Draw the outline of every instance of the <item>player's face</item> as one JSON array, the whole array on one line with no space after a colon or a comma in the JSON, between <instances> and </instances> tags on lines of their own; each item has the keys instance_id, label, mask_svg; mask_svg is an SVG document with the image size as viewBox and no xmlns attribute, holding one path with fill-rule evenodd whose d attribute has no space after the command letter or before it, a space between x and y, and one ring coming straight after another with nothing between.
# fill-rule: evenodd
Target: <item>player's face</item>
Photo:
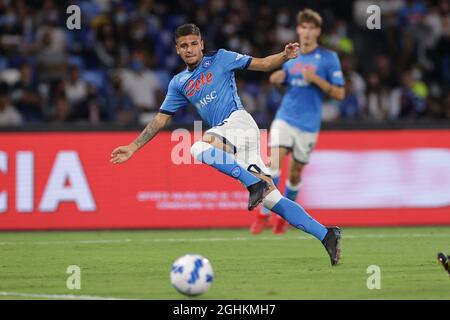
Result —
<instances>
[{"instance_id":1,"label":"player's face","mask_svg":"<svg viewBox=\"0 0 450 320\"><path fill-rule=\"evenodd\" d=\"M300 44L308 46L315 44L316 44L322 30L313 23L308 22L304 22L297 26L297 33L299 36Z\"/></svg>"},{"instance_id":2,"label":"player's face","mask_svg":"<svg viewBox=\"0 0 450 320\"><path fill-rule=\"evenodd\" d=\"M177 53L185 63L187 65L190 67L196 66L200 61L202 59L203 55L202 51L204 47L203 41L200 36L194 35L188 35L186 36L179 37L177 41L176 48Z\"/></svg>"}]
</instances>

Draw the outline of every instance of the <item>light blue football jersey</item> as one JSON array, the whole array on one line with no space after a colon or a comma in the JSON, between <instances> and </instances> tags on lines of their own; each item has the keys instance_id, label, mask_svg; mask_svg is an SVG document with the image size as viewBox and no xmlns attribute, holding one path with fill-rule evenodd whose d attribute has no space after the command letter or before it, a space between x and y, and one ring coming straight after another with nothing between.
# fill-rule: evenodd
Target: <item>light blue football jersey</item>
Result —
<instances>
[{"instance_id":1,"label":"light blue football jersey","mask_svg":"<svg viewBox=\"0 0 450 320\"><path fill-rule=\"evenodd\" d=\"M251 62L252 57L234 52L221 49L218 52L204 56L201 62L194 70L190 71L186 69L173 77L169 84L167 93L165 99L160 108L160 112L172 115L179 109L189 104L195 106L202 119L212 127L219 125L235 111L244 109L237 93L234 71L238 69L246 69Z\"/></svg>"},{"instance_id":2,"label":"light blue football jersey","mask_svg":"<svg viewBox=\"0 0 450 320\"><path fill-rule=\"evenodd\" d=\"M283 69L286 75L284 84L287 85L287 90L283 98L280 106L274 118L283 120L295 127L308 132L319 132L321 121L321 109L324 93L318 86L306 82L301 74L301 70L308 68L315 70L316 74L334 85L340 86L344 86L344 80L338 56L335 52L318 46L314 51L306 54L300 54L297 58L290 60L283 64Z\"/></svg>"}]
</instances>

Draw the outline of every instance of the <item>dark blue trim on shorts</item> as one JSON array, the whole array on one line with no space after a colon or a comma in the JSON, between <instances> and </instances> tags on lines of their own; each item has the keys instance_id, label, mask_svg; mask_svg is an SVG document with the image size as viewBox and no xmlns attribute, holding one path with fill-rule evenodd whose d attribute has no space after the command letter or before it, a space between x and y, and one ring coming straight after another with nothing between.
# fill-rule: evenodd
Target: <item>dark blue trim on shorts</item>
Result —
<instances>
[{"instance_id":1,"label":"dark blue trim on shorts","mask_svg":"<svg viewBox=\"0 0 450 320\"><path fill-rule=\"evenodd\" d=\"M229 146L233 148L233 154L235 154L237 153L237 149L235 145L230 142L229 140L217 133L213 132L206 132L206 134L215 136L221 139L223 144Z\"/></svg>"}]
</instances>

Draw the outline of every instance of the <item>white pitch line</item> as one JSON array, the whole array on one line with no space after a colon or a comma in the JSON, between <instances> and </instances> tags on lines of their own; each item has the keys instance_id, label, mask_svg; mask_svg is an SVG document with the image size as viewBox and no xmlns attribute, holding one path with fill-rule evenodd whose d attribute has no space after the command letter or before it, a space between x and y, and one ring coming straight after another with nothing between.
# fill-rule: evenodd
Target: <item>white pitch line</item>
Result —
<instances>
[{"instance_id":1,"label":"white pitch line","mask_svg":"<svg viewBox=\"0 0 450 320\"><path fill-rule=\"evenodd\" d=\"M10 241L12 242L0 242L0 245L8 245L17 244L24 245L28 244L33 245L45 245L66 244L87 244L118 243L125 243L133 241L132 239L111 239L107 240L74 240L52 241L47 241L25 242L16 242Z\"/></svg>"},{"instance_id":2,"label":"white pitch line","mask_svg":"<svg viewBox=\"0 0 450 320\"><path fill-rule=\"evenodd\" d=\"M27 298L37 298L54 299L58 299L81 300L129 300L127 299L111 297L92 296L86 295L75 295L53 294L36 294L26 293L6 292L0 292L0 296L22 297Z\"/></svg>"},{"instance_id":3,"label":"white pitch line","mask_svg":"<svg viewBox=\"0 0 450 320\"><path fill-rule=\"evenodd\" d=\"M0 245L42 245L87 244L106 244L139 242L150 243L179 242L213 242L236 241L274 241L297 240L315 240L312 236L293 236L264 237L255 236L253 237L243 237L221 238L166 238L144 239L121 239L87 240L73 240L51 241L32 241L28 242L20 241L0 242ZM343 233L343 240L348 239L362 239L366 238L383 239L412 238L450 238L450 232L443 234L377 234L347 235Z\"/></svg>"}]
</instances>

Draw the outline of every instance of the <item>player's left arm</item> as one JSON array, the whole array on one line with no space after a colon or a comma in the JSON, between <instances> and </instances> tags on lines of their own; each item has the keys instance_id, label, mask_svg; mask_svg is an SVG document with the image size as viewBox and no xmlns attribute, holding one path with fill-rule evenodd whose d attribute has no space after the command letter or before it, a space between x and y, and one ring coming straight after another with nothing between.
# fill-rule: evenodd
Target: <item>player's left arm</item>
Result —
<instances>
[{"instance_id":1,"label":"player's left arm","mask_svg":"<svg viewBox=\"0 0 450 320\"><path fill-rule=\"evenodd\" d=\"M297 43L290 43L285 46L284 51L277 54L271 55L264 58L252 58L247 70L258 71L262 71L267 72L281 67L283 63L298 56L299 44Z\"/></svg>"},{"instance_id":2,"label":"player's left arm","mask_svg":"<svg viewBox=\"0 0 450 320\"><path fill-rule=\"evenodd\" d=\"M323 91L332 98L335 99L340 100L344 99L345 95L345 88L342 86L334 85L328 81L322 78L310 70L303 72L303 76L305 80L316 85Z\"/></svg>"},{"instance_id":3,"label":"player's left arm","mask_svg":"<svg viewBox=\"0 0 450 320\"><path fill-rule=\"evenodd\" d=\"M339 59L336 53L333 53L327 56L328 59L326 67L326 74L325 79L316 74L313 70L309 69L302 70L302 74L305 80L316 85L324 92L332 98L339 100L341 100L345 98L344 80L340 64Z\"/></svg>"}]
</instances>

